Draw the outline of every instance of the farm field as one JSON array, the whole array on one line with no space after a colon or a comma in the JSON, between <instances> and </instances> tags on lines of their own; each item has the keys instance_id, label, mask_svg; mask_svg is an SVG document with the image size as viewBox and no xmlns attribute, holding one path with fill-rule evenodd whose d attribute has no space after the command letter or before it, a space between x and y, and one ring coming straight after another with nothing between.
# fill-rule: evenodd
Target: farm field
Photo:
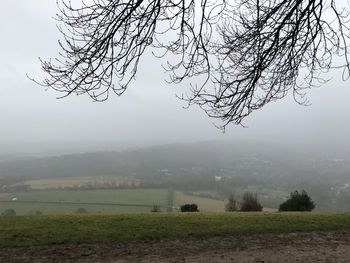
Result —
<instances>
[{"instance_id":1,"label":"farm field","mask_svg":"<svg viewBox=\"0 0 350 263\"><path fill-rule=\"evenodd\" d=\"M180 206L186 203L193 203L197 204L200 210L200 211L209 212L223 212L225 207L225 202L223 201L207 198L196 196L186 194L180 191L175 191L174 198L174 202L175 206Z\"/></svg>"},{"instance_id":2,"label":"farm field","mask_svg":"<svg viewBox=\"0 0 350 263\"><path fill-rule=\"evenodd\" d=\"M159 205L164 212L168 204L168 199L169 189L113 189L111 190L50 190L34 191L14 193L2 193L0 196L0 201L8 201L6 202L0 202L0 213L5 210L11 208L15 210L18 215L23 215L34 214L38 211L44 214L66 214L73 213L79 208L83 208L89 213L137 213L150 212L153 205ZM179 207L186 203L196 203L201 211L212 212L223 212L225 202L208 198L187 195L180 191L173 191L173 207ZM10 201L15 197L17 201Z\"/></svg>"},{"instance_id":3,"label":"farm field","mask_svg":"<svg viewBox=\"0 0 350 263\"><path fill-rule=\"evenodd\" d=\"M147 240L199 238L204 238L216 236L264 234L265 233L281 233L319 231L341 230L350 229L350 213L256 213L161 213L109 215L72 215L0 217L0 247L22 247L42 245L73 244L87 244Z\"/></svg>"},{"instance_id":4,"label":"farm field","mask_svg":"<svg viewBox=\"0 0 350 263\"><path fill-rule=\"evenodd\" d=\"M84 208L87 212L94 213L115 213L138 212L149 212L154 203L160 206L166 206L167 200L168 189L119 189L117 190L57 190L35 191L5 194L0 195L0 201L9 200L16 197L17 201L13 201L4 203L0 203L0 211L11 208L15 210L18 215L33 213L39 211L45 214L50 214L73 213L79 208ZM31 203L21 203L24 201L35 201ZM51 203L37 203L40 202L53 202ZM120 205L107 205L109 204L122 204ZM74 204L66 203L70 202Z\"/></svg>"},{"instance_id":5,"label":"farm field","mask_svg":"<svg viewBox=\"0 0 350 263\"><path fill-rule=\"evenodd\" d=\"M122 186L130 185L139 185L141 180L126 177L106 176L78 176L76 177L50 178L44 179L37 179L24 181L16 184L29 185L32 189L39 190L44 190L71 187L98 186L107 185L117 185L115 186L124 185Z\"/></svg>"}]
</instances>

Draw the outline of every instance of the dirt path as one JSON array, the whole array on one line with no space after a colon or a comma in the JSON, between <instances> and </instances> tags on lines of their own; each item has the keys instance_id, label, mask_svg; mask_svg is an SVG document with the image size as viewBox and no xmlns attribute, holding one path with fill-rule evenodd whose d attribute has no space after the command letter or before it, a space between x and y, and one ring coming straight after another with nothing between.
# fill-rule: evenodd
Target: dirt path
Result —
<instances>
[{"instance_id":1,"label":"dirt path","mask_svg":"<svg viewBox=\"0 0 350 263\"><path fill-rule=\"evenodd\" d=\"M280 234L272 234L245 236L216 237L207 239L202 239L151 241L140 241L111 244L56 246L10 249L0 249L0 263L13 263L18 262L22 263L33 262L37 263L56 262L65 262L69 263L84 262L92 263L105 262L111 263L118 262L261 262L350 262L350 230L345 231Z\"/></svg>"}]
</instances>

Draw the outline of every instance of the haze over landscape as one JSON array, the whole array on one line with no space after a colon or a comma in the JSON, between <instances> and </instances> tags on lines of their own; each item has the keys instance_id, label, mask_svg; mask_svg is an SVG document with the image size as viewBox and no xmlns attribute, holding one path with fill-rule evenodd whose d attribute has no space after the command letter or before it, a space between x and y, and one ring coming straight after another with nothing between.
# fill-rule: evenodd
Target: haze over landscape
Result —
<instances>
[{"instance_id":1,"label":"haze over landscape","mask_svg":"<svg viewBox=\"0 0 350 263\"><path fill-rule=\"evenodd\" d=\"M164 59L156 59L149 53L141 62L136 79L122 97L112 95L106 102L94 102L87 96L70 96L58 99L61 94L51 89L43 88L28 78L33 78L39 82L46 77L41 69L39 58L48 59L56 56L59 50L57 40L61 38L53 18L58 11L55 1L39 1L31 0L24 3L17 1L6 1L0 11L0 34L4 40L0 52L0 81L2 90L0 108L1 131L0 144L0 176L12 180L3 179L2 186L6 192L20 184L35 190L36 185L31 180L56 178L67 181L63 187L91 187L97 177L129 178L133 185L137 181L151 187L199 192L212 191L212 197L225 201L232 192L242 196L244 191L253 191L266 197L264 201L267 206L276 210L281 198L285 198L289 192L307 186L319 203L317 210L343 210L348 208L338 195L348 193L348 184L350 147L348 113L350 109L348 82L341 80L341 71L333 71L329 81L321 87L307 90L306 97L311 105L302 106L295 102L291 93L286 99L270 103L261 110L253 112L241 125L228 125L224 134L218 127L223 124L217 119L210 118L196 105L184 110L187 104L176 97L189 91L189 83L175 84L167 83L168 76L162 66ZM216 176L226 179L225 183L214 188L209 186ZM68 178L90 177L77 184ZM52 190L62 186L48 183L47 188ZM165 172L170 174L169 178L160 176ZM186 190L186 182L193 186Z\"/></svg>"},{"instance_id":2,"label":"haze over landscape","mask_svg":"<svg viewBox=\"0 0 350 263\"><path fill-rule=\"evenodd\" d=\"M137 79L122 97L112 96L108 102L94 103L86 96L72 96L62 99L55 99L61 95L51 90L46 90L27 79L26 74L40 80L45 77L41 71L38 57L46 59L57 56L58 50L57 41L60 37L53 18L57 11L55 1L39 1L31 0L25 2L5 1L0 11L1 28L0 33L3 40L0 51L0 69L1 95L0 112L1 128L0 153L53 154L107 150L117 150L180 142L192 142L214 140L249 140L288 145L304 148L333 149L346 152L350 145L350 126L348 120L349 105L348 100L350 93L347 82L342 82L336 72L329 82L319 88L309 90L307 96L312 105L306 107L296 104L291 93L287 99L268 104L263 110L255 112L243 123L247 128L233 125L228 126L224 134L212 124L221 125L218 120L210 119L196 106L186 109L181 108L187 104L176 98L175 94L181 95L189 89L185 84L173 85L167 84L164 80L167 76L161 66L161 61L149 56L140 65Z\"/></svg>"},{"instance_id":3,"label":"haze over landscape","mask_svg":"<svg viewBox=\"0 0 350 263\"><path fill-rule=\"evenodd\" d=\"M151 177L161 169L180 169L198 167L203 170L210 169L228 177L240 170L247 180L250 176L263 181L275 176L282 177L284 169L286 183L294 176L319 182L326 173L327 181L325 187L337 189L346 183L350 148L348 113L350 109L348 83L341 81L340 72L335 72L328 82L321 87L308 90L307 96L311 106L302 106L296 103L291 93L286 99L271 103L262 110L254 112L243 122L243 126L229 125L224 133L216 127L222 124L219 120L211 119L195 105L185 110L186 103L175 97L187 92L189 87L186 83L176 85L166 83L167 76L161 64L166 62L148 55L141 63L136 80L123 96L112 95L107 102L92 102L88 96L70 96L59 99L60 94L50 89L46 89L31 81L27 75L39 81L45 77L41 69L38 57L48 59L57 55L59 34L54 17L57 11L55 0L42 2L31 0L24 3L17 1L7 1L0 11L0 33L4 41L0 50L0 81L2 90L0 108L1 132L0 143L1 175L26 179L78 176L84 176L87 170L91 172L87 176L132 176L138 178ZM179 147L190 148L193 155L201 156L196 147L205 147L203 159L198 163L189 156L186 163L169 163L162 159L150 161L151 169L147 173L143 163L154 154L153 149L165 148L170 160L179 158L176 154L187 156L178 151ZM60 160L98 158L92 163L101 170L84 168L86 161L72 166L62 163L62 167L58 170L53 167L44 169L39 167L50 167L51 156L56 156ZM123 163L120 167L114 165L108 173L102 171L110 165L102 156L113 163L133 152L149 152L138 161L131 159L127 161L139 167L137 172ZM334 170L325 169L326 163L341 160L343 166L332 166ZM267 159L271 163L270 168L261 167L261 171L254 169ZM248 157L249 166L245 168L240 160ZM214 153L205 145L212 145L220 150ZM286 187L280 190L285 194L295 189ZM301 171L299 161L309 167ZM227 198L228 193L223 190L220 198ZM298 155L309 156L304 160L298 159ZM252 185L256 187L255 179L245 186ZM266 158L266 152L274 153ZM279 157L285 157L281 165ZM214 167L207 167L207 163L212 163ZM174 176L184 175L176 171ZM333 175L334 182L330 182ZM236 169L232 163L236 163Z\"/></svg>"},{"instance_id":4,"label":"haze over landscape","mask_svg":"<svg viewBox=\"0 0 350 263\"><path fill-rule=\"evenodd\" d=\"M58 0L2 1L0 9L0 192L0 262L16 263L35 262L223 262L347 262L350 257L350 88L350 48L349 3L332 0L263 0L202 1L188 0L153 1L149 0L92 0L80 1ZM126 91L120 97L111 91L116 87ZM123 85L136 69L137 73L128 86ZM110 94L104 102L94 101L101 95ZM185 95L194 96L190 108ZM304 98L307 105L298 104ZM320 87L309 87L321 82ZM301 90L306 92L298 97Z\"/></svg>"}]
</instances>

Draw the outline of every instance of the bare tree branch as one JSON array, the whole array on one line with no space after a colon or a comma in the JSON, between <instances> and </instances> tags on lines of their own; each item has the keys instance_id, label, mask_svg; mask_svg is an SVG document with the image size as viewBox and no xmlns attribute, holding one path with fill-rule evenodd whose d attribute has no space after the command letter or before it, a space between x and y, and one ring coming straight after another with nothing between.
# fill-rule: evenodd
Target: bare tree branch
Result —
<instances>
[{"instance_id":1,"label":"bare tree branch","mask_svg":"<svg viewBox=\"0 0 350 263\"><path fill-rule=\"evenodd\" d=\"M320 85L326 81L321 75L337 68L343 69L343 78L348 79L350 72L349 54L350 22L349 5L338 7L335 0L235 0L229 1L199 0L90 0L77 7L67 0L57 0L59 29L65 39L60 44L62 50L58 59L46 61L41 59L43 70L49 75L41 84L61 92L63 97L73 94L88 94L93 100L102 101L107 100L111 90L119 95L123 94L137 73L139 62L147 49L160 50L162 56L171 55L171 61L166 66L170 74L171 82L180 83L187 79L193 79L193 84L204 76L204 81L191 86L190 95L180 97L191 105L199 105L209 116L223 120L222 129L230 123L241 124L242 120L252 112L261 108L268 103L283 98L291 91L297 103L306 104L305 89Z\"/></svg>"}]
</instances>

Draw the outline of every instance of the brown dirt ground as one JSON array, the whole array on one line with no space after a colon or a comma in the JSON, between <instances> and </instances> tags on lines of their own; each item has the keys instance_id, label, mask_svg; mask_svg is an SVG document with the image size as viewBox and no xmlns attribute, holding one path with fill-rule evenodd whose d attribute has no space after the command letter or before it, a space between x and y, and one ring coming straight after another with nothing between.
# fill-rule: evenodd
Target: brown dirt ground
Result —
<instances>
[{"instance_id":1,"label":"brown dirt ground","mask_svg":"<svg viewBox=\"0 0 350 263\"><path fill-rule=\"evenodd\" d=\"M125 262L261 262L350 262L350 230L345 231L279 234L268 234L245 236L214 237L206 239L171 240L151 241L136 241L123 243L82 245L65 245L24 248L0 249L0 263L13 263L18 262L22 263L33 262L37 263L56 262L74 263Z\"/></svg>"}]
</instances>

